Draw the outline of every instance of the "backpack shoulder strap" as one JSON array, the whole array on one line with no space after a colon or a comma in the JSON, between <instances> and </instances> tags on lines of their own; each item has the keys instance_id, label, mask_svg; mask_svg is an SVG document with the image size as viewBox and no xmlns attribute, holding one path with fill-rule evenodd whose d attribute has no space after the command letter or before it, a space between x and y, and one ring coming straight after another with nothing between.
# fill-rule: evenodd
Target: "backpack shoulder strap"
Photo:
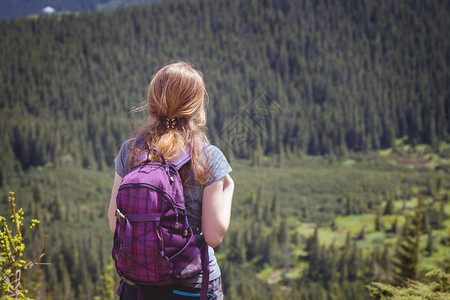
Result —
<instances>
[{"instance_id":1,"label":"backpack shoulder strap","mask_svg":"<svg viewBox=\"0 0 450 300\"><path fill-rule=\"evenodd\" d=\"M190 146L187 146L183 154L182 154L177 158L168 162L171 164L175 167L177 171L191 159L190 152ZM209 143L202 143L202 149L203 149L210 145Z\"/></svg>"},{"instance_id":2,"label":"backpack shoulder strap","mask_svg":"<svg viewBox=\"0 0 450 300\"><path fill-rule=\"evenodd\" d=\"M177 171L191 159L190 152L190 147L187 147L185 151L179 157L174 160L170 160L170 162L169 163L173 165Z\"/></svg>"}]
</instances>

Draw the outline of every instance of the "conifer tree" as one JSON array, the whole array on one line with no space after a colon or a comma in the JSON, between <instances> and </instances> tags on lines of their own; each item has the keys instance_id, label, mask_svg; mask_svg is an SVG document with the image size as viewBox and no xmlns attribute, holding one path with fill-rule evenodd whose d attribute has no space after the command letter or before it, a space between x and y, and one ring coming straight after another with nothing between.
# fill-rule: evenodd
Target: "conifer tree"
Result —
<instances>
[{"instance_id":1,"label":"conifer tree","mask_svg":"<svg viewBox=\"0 0 450 300\"><path fill-rule=\"evenodd\" d=\"M284 263L284 267L289 268L291 263L290 260L290 251L289 246L290 242L289 237L288 227L287 223L286 218L283 218L283 219L280 226L278 234L277 233L279 243L282 253L282 255Z\"/></svg>"},{"instance_id":2,"label":"conifer tree","mask_svg":"<svg viewBox=\"0 0 450 300\"><path fill-rule=\"evenodd\" d=\"M445 203L443 199L440 203L439 207L439 211L437 215L436 225L437 229L441 229L445 226L443 224L446 219L445 208Z\"/></svg>"},{"instance_id":3,"label":"conifer tree","mask_svg":"<svg viewBox=\"0 0 450 300\"><path fill-rule=\"evenodd\" d=\"M383 278L387 279L391 278L392 274L392 267L390 250L390 246L387 244L385 244L381 258L381 265L384 271Z\"/></svg>"},{"instance_id":4,"label":"conifer tree","mask_svg":"<svg viewBox=\"0 0 450 300\"><path fill-rule=\"evenodd\" d=\"M425 250L426 250L426 254L427 256L431 256L435 250L434 241L434 232L433 230L429 230L427 234L427 244Z\"/></svg>"},{"instance_id":5,"label":"conifer tree","mask_svg":"<svg viewBox=\"0 0 450 300\"><path fill-rule=\"evenodd\" d=\"M361 265L362 267L362 258L361 251L362 250L358 249L356 242L352 242L352 245L349 258L348 265L348 278L351 282L357 279L362 270Z\"/></svg>"},{"instance_id":6,"label":"conifer tree","mask_svg":"<svg viewBox=\"0 0 450 300\"><path fill-rule=\"evenodd\" d=\"M396 254L393 261L395 268L395 276L396 283L402 285L406 279L416 280L419 279L420 273L419 268L420 246L419 240L422 230L422 200L420 194L418 196L418 203L413 216L409 222L407 222L404 234L397 242L396 250Z\"/></svg>"},{"instance_id":7,"label":"conifer tree","mask_svg":"<svg viewBox=\"0 0 450 300\"><path fill-rule=\"evenodd\" d=\"M314 233L313 234L308 240L306 246L306 250L308 254L308 278L314 281L318 280L320 277L320 260L321 254L320 252L321 248L319 244L319 235L318 237L319 232L318 227L315 227Z\"/></svg>"},{"instance_id":8,"label":"conifer tree","mask_svg":"<svg viewBox=\"0 0 450 300\"><path fill-rule=\"evenodd\" d=\"M280 221L280 212L279 205L276 194L274 194L272 200L271 208L272 216L273 219L272 224L278 226Z\"/></svg>"},{"instance_id":9,"label":"conifer tree","mask_svg":"<svg viewBox=\"0 0 450 300\"><path fill-rule=\"evenodd\" d=\"M354 213L355 209L355 201L353 196L351 195L350 194L347 198L346 203L346 210L345 214L348 215L352 215Z\"/></svg>"},{"instance_id":10,"label":"conifer tree","mask_svg":"<svg viewBox=\"0 0 450 300\"><path fill-rule=\"evenodd\" d=\"M362 229L361 229L356 238L356 239L360 240L365 239L366 233L366 227L367 226L363 225Z\"/></svg>"},{"instance_id":11,"label":"conifer tree","mask_svg":"<svg viewBox=\"0 0 450 300\"><path fill-rule=\"evenodd\" d=\"M326 250L326 257L324 263L324 275L323 273L324 280L324 284L327 289L328 290L336 280L337 276L338 255L338 252L333 242L331 246Z\"/></svg>"},{"instance_id":12,"label":"conifer tree","mask_svg":"<svg viewBox=\"0 0 450 300\"><path fill-rule=\"evenodd\" d=\"M59 255L58 268L58 281L60 284L56 285L60 288L57 292L61 294L61 299L73 299L74 297L71 284L70 277L63 255Z\"/></svg>"},{"instance_id":13,"label":"conifer tree","mask_svg":"<svg viewBox=\"0 0 450 300\"><path fill-rule=\"evenodd\" d=\"M383 215L390 215L394 214L394 204L393 199L391 195L388 195L389 199L387 200L386 205L384 210Z\"/></svg>"},{"instance_id":14,"label":"conifer tree","mask_svg":"<svg viewBox=\"0 0 450 300\"><path fill-rule=\"evenodd\" d=\"M382 227L381 216L381 210L379 209L378 208L377 213L375 219L375 230L378 231L382 230L383 225Z\"/></svg>"},{"instance_id":15,"label":"conifer tree","mask_svg":"<svg viewBox=\"0 0 450 300\"><path fill-rule=\"evenodd\" d=\"M341 256L338 264L338 268L340 273L340 282L342 283L349 279L349 267L351 252L351 247L352 241L350 232L347 233L346 241L343 247L341 252Z\"/></svg>"}]
</instances>

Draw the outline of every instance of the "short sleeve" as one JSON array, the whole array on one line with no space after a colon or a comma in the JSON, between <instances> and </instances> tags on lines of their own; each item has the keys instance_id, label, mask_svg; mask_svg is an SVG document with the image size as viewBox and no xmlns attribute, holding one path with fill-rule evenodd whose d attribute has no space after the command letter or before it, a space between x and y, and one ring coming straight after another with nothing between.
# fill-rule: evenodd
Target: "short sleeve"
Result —
<instances>
[{"instance_id":1,"label":"short sleeve","mask_svg":"<svg viewBox=\"0 0 450 300\"><path fill-rule=\"evenodd\" d=\"M130 147L128 146L130 142L134 140L135 139L129 139L122 144L118 154L114 160L115 164L115 170L119 176L124 177L129 171L128 161L128 157L130 153Z\"/></svg>"},{"instance_id":2,"label":"short sleeve","mask_svg":"<svg viewBox=\"0 0 450 300\"><path fill-rule=\"evenodd\" d=\"M208 162L209 173L210 177L206 184L204 185L205 187L215 182L223 177L232 171L231 167L223 153L216 146L210 145L204 149Z\"/></svg>"}]
</instances>

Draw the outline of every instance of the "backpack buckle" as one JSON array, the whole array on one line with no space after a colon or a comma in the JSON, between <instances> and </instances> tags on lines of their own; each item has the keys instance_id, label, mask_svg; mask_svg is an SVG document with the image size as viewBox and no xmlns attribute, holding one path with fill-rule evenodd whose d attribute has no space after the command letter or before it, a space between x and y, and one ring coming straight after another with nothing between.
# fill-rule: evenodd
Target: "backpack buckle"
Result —
<instances>
[{"instance_id":1,"label":"backpack buckle","mask_svg":"<svg viewBox=\"0 0 450 300\"><path fill-rule=\"evenodd\" d=\"M125 217L121 211L117 208L116 211L116 217L118 220L120 224L124 225L126 224L126 220Z\"/></svg>"}]
</instances>

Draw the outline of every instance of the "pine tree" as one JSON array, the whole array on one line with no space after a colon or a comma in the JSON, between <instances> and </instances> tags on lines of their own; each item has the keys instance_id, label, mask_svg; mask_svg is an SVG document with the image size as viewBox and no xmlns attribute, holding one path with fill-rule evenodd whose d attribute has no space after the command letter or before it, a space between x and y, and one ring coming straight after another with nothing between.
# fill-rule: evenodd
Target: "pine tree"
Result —
<instances>
[{"instance_id":1,"label":"pine tree","mask_svg":"<svg viewBox=\"0 0 450 300\"><path fill-rule=\"evenodd\" d=\"M308 254L308 278L311 280L315 281L319 280L320 276L320 263L321 251L320 253L321 248L319 244L319 239L318 232L319 234L319 229L320 228L316 227L313 234L308 240L306 246L306 250Z\"/></svg>"},{"instance_id":2,"label":"pine tree","mask_svg":"<svg viewBox=\"0 0 450 300\"><path fill-rule=\"evenodd\" d=\"M288 228L286 218L283 218L283 219L280 226L278 234L277 233L279 243L280 245L283 259L285 268L289 268L291 263L290 256L290 251L289 246L290 242Z\"/></svg>"},{"instance_id":3,"label":"pine tree","mask_svg":"<svg viewBox=\"0 0 450 300\"><path fill-rule=\"evenodd\" d=\"M380 262L382 267L384 271L382 278L387 279L391 278L392 274L392 267L390 250L390 246L387 244L385 244L384 247Z\"/></svg>"},{"instance_id":4,"label":"pine tree","mask_svg":"<svg viewBox=\"0 0 450 300\"><path fill-rule=\"evenodd\" d=\"M273 225L278 226L280 222L281 216L280 218L280 213L279 204L277 199L276 194L274 194L272 200L271 206L271 210L273 218L272 223Z\"/></svg>"},{"instance_id":5,"label":"pine tree","mask_svg":"<svg viewBox=\"0 0 450 300\"><path fill-rule=\"evenodd\" d=\"M345 214L347 215L351 215L354 214L355 210L355 201L353 196L351 195L349 195L346 202L346 210Z\"/></svg>"},{"instance_id":6,"label":"pine tree","mask_svg":"<svg viewBox=\"0 0 450 300\"><path fill-rule=\"evenodd\" d=\"M356 238L357 240L361 240L365 239L366 233L366 226L364 225L361 230L358 234Z\"/></svg>"},{"instance_id":7,"label":"pine tree","mask_svg":"<svg viewBox=\"0 0 450 300\"><path fill-rule=\"evenodd\" d=\"M338 257L337 252L338 252L334 244L334 242L326 251L326 255L324 267L324 275L323 273L325 288L326 286L327 290L331 287L334 282L336 282L337 274Z\"/></svg>"},{"instance_id":8,"label":"pine tree","mask_svg":"<svg viewBox=\"0 0 450 300\"><path fill-rule=\"evenodd\" d=\"M66 265L63 255L59 256L58 264L59 262L58 269L58 280L60 284L58 285L60 288L59 292L61 296L61 299L72 299L74 298L72 289L71 284L69 272Z\"/></svg>"},{"instance_id":9,"label":"pine tree","mask_svg":"<svg viewBox=\"0 0 450 300\"><path fill-rule=\"evenodd\" d=\"M395 267L395 274L394 276L397 284L404 284L406 279L418 280L420 275L419 268L420 246L419 241L421 233L422 223L422 200L420 194L418 196L418 204L415 210L414 216L410 219L412 220L406 224L404 235L397 240L396 254L393 262Z\"/></svg>"},{"instance_id":10,"label":"pine tree","mask_svg":"<svg viewBox=\"0 0 450 300\"><path fill-rule=\"evenodd\" d=\"M441 229L444 228L444 222L446 219L445 207L445 203L443 199L440 203L438 215L437 213L437 219L436 223L437 229Z\"/></svg>"},{"instance_id":11,"label":"pine tree","mask_svg":"<svg viewBox=\"0 0 450 300\"><path fill-rule=\"evenodd\" d=\"M389 198L386 203L385 209L384 210L383 215L390 215L394 214L394 203L392 197L393 196L389 196Z\"/></svg>"},{"instance_id":12,"label":"pine tree","mask_svg":"<svg viewBox=\"0 0 450 300\"><path fill-rule=\"evenodd\" d=\"M380 208L377 212L377 214L375 218L375 230L377 231L381 231L383 227L383 225L381 219L381 211Z\"/></svg>"},{"instance_id":13,"label":"pine tree","mask_svg":"<svg viewBox=\"0 0 450 300\"><path fill-rule=\"evenodd\" d=\"M427 234L427 244L425 249L427 253L427 256L431 256L435 250L434 241L434 232L433 230L429 230Z\"/></svg>"},{"instance_id":14,"label":"pine tree","mask_svg":"<svg viewBox=\"0 0 450 300\"><path fill-rule=\"evenodd\" d=\"M349 268L351 252L352 241L350 232L347 233L346 241L343 247L341 252L341 256L339 260L338 267L340 274L340 282L342 283L349 279Z\"/></svg>"}]
</instances>

